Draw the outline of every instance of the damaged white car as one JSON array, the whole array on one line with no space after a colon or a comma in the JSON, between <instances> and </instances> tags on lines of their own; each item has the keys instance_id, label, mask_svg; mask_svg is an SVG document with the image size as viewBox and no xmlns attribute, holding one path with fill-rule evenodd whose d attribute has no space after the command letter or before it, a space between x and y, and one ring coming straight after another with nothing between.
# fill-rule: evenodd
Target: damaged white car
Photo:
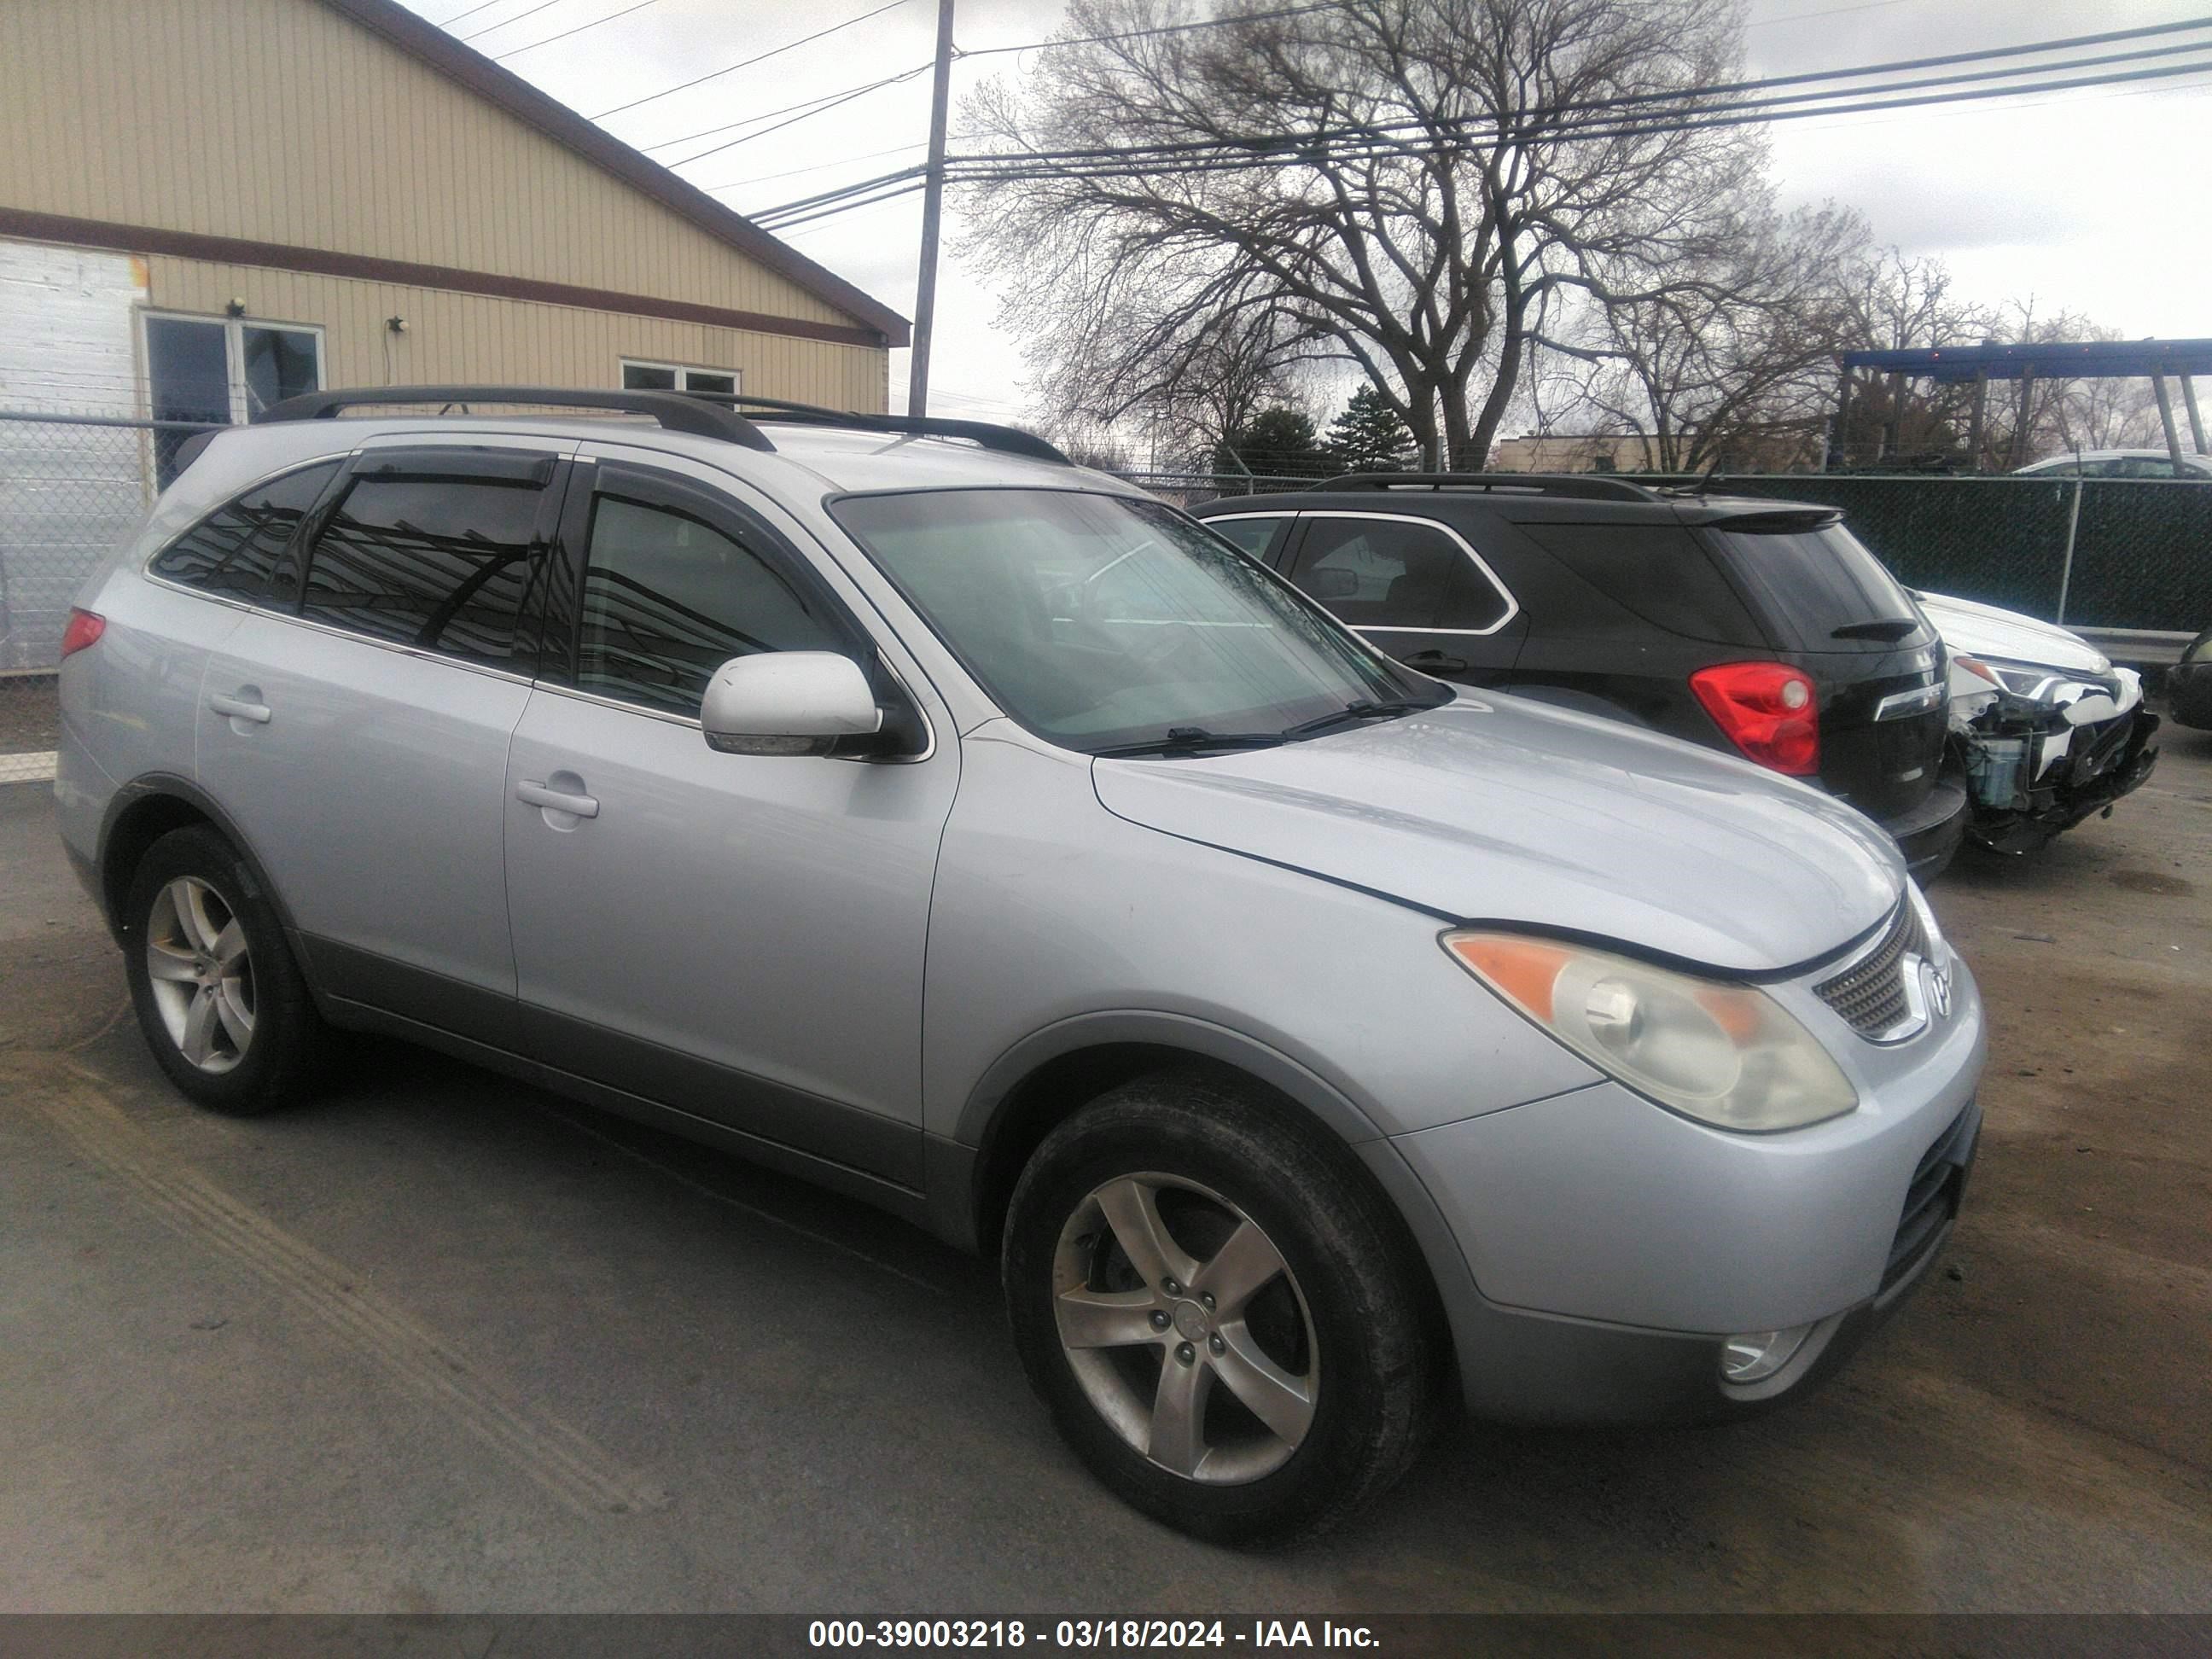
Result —
<instances>
[{"instance_id":1,"label":"damaged white car","mask_svg":"<svg viewBox=\"0 0 2212 1659\"><path fill-rule=\"evenodd\" d=\"M1922 592L1913 595L1950 653L1950 734L1955 759L1965 773L1972 805L1968 835L1996 852L2016 854L2033 850L2091 815L2103 813L2148 778L2159 752L2149 742L2160 722L2143 707L2140 674L2113 664L2081 636L2027 615L1950 596Z\"/></svg>"}]
</instances>

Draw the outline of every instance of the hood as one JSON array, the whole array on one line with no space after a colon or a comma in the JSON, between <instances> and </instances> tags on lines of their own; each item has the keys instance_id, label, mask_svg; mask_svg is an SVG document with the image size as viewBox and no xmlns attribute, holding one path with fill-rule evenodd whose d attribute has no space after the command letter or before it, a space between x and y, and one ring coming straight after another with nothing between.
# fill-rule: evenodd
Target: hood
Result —
<instances>
[{"instance_id":1,"label":"hood","mask_svg":"<svg viewBox=\"0 0 2212 1659\"><path fill-rule=\"evenodd\" d=\"M1919 592L1915 597L1948 649L1977 656L2051 668L2069 673L2106 675L2112 672L2109 659L2078 635L2056 625L2018 612L1938 593Z\"/></svg>"},{"instance_id":2,"label":"hood","mask_svg":"<svg viewBox=\"0 0 2212 1659\"><path fill-rule=\"evenodd\" d=\"M1379 893L1455 921L1490 921L1613 940L1726 971L1758 975L1796 966L1834 950L1879 923L1896 906L1905 877L1894 845L1862 815L1817 791L1730 757L1614 721L1486 691L1416 714L1272 749L1188 759L1103 759L1093 763L1095 789L1106 809L1133 823Z\"/></svg>"}]
</instances>

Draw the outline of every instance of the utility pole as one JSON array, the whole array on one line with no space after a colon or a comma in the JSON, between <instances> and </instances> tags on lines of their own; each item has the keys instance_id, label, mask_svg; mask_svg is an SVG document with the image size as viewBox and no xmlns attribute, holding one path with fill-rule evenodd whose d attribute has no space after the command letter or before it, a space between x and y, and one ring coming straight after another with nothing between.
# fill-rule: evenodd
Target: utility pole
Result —
<instances>
[{"instance_id":1,"label":"utility pole","mask_svg":"<svg viewBox=\"0 0 2212 1659\"><path fill-rule=\"evenodd\" d=\"M913 328L908 414L917 416L926 415L939 256L939 227L945 174L950 72L953 53L954 0L939 0L939 22L916 302Z\"/></svg>"}]
</instances>

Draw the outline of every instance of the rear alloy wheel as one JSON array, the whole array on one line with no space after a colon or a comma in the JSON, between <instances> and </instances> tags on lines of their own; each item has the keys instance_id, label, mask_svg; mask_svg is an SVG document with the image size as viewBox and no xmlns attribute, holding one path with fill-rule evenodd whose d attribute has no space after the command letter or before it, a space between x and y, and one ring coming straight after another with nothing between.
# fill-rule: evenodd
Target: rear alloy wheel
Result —
<instances>
[{"instance_id":1,"label":"rear alloy wheel","mask_svg":"<svg viewBox=\"0 0 2212 1659\"><path fill-rule=\"evenodd\" d=\"M179 876L161 888L148 919L144 947L151 992L165 1030L185 1061L211 1076L228 1073L241 1061L252 1043L255 1020L252 963L243 927L232 908L210 884L196 876Z\"/></svg>"},{"instance_id":2,"label":"rear alloy wheel","mask_svg":"<svg viewBox=\"0 0 2212 1659\"><path fill-rule=\"evenodd\" d=\"M271 904L233 846L211 827L196 824L164 836L149 848L134 872L123 911L126 970L142 1033L157 1063L180 1091L204 1107L237 1115L263 1113L295 1099L308 1087L327 1036Z\"/></svg>"},{"instance_id":3,"label":"rear alloy wheel","mask_svg":"<svg viewBox=\"0 0 2212 1659\"><path fill-rule=\"evenodd\" d=\"M1408 1249L1386 1204L1328 1132L1207 1073L1159 1073L1117 1088L1054 1128L1025 1167L1010 1205L1002 1259L1010 1315L1024 1365L1071 1445L1101 1481L1136 1507L1184 1531L1223 1542L1286 1542L1326 1531L1390 1486L1408 1465L1424 1435L1432 1395L1433 1349Z\"/></svg>"}]
</instances>

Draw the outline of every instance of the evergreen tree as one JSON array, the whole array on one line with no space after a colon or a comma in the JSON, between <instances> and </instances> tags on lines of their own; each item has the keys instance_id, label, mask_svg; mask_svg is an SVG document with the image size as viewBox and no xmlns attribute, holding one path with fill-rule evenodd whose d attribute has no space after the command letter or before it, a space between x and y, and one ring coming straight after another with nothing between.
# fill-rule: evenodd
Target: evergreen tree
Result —
<instances>
[{"instance_id":1,"label":"evergreen tree","mask_svg":"<svg viewBox=\"0 0 2212 1659\"><path fill-rule=\"evenodd\" d=\"M1409 428L1376 388L1367 385L1353 393L1330 428L1327 446L1339 469L1346 472L1380 472L1407 470L1415 443Z\"/></svg>"},{"instance_id":2,"label":"evergreen tree","mask_svg":"<svg viewBox=\"0 0 2212 1659\"><path fill-rule=\"evenodd\" d=\"M1216 449L1215 464L1218 472L1237 473L1240 468L1259 477L1327 477L1334 470L1334 457L1320 440L1310 416L1288 405L1262 410L1226 434Z\"/></svg>"}]
</instances>

